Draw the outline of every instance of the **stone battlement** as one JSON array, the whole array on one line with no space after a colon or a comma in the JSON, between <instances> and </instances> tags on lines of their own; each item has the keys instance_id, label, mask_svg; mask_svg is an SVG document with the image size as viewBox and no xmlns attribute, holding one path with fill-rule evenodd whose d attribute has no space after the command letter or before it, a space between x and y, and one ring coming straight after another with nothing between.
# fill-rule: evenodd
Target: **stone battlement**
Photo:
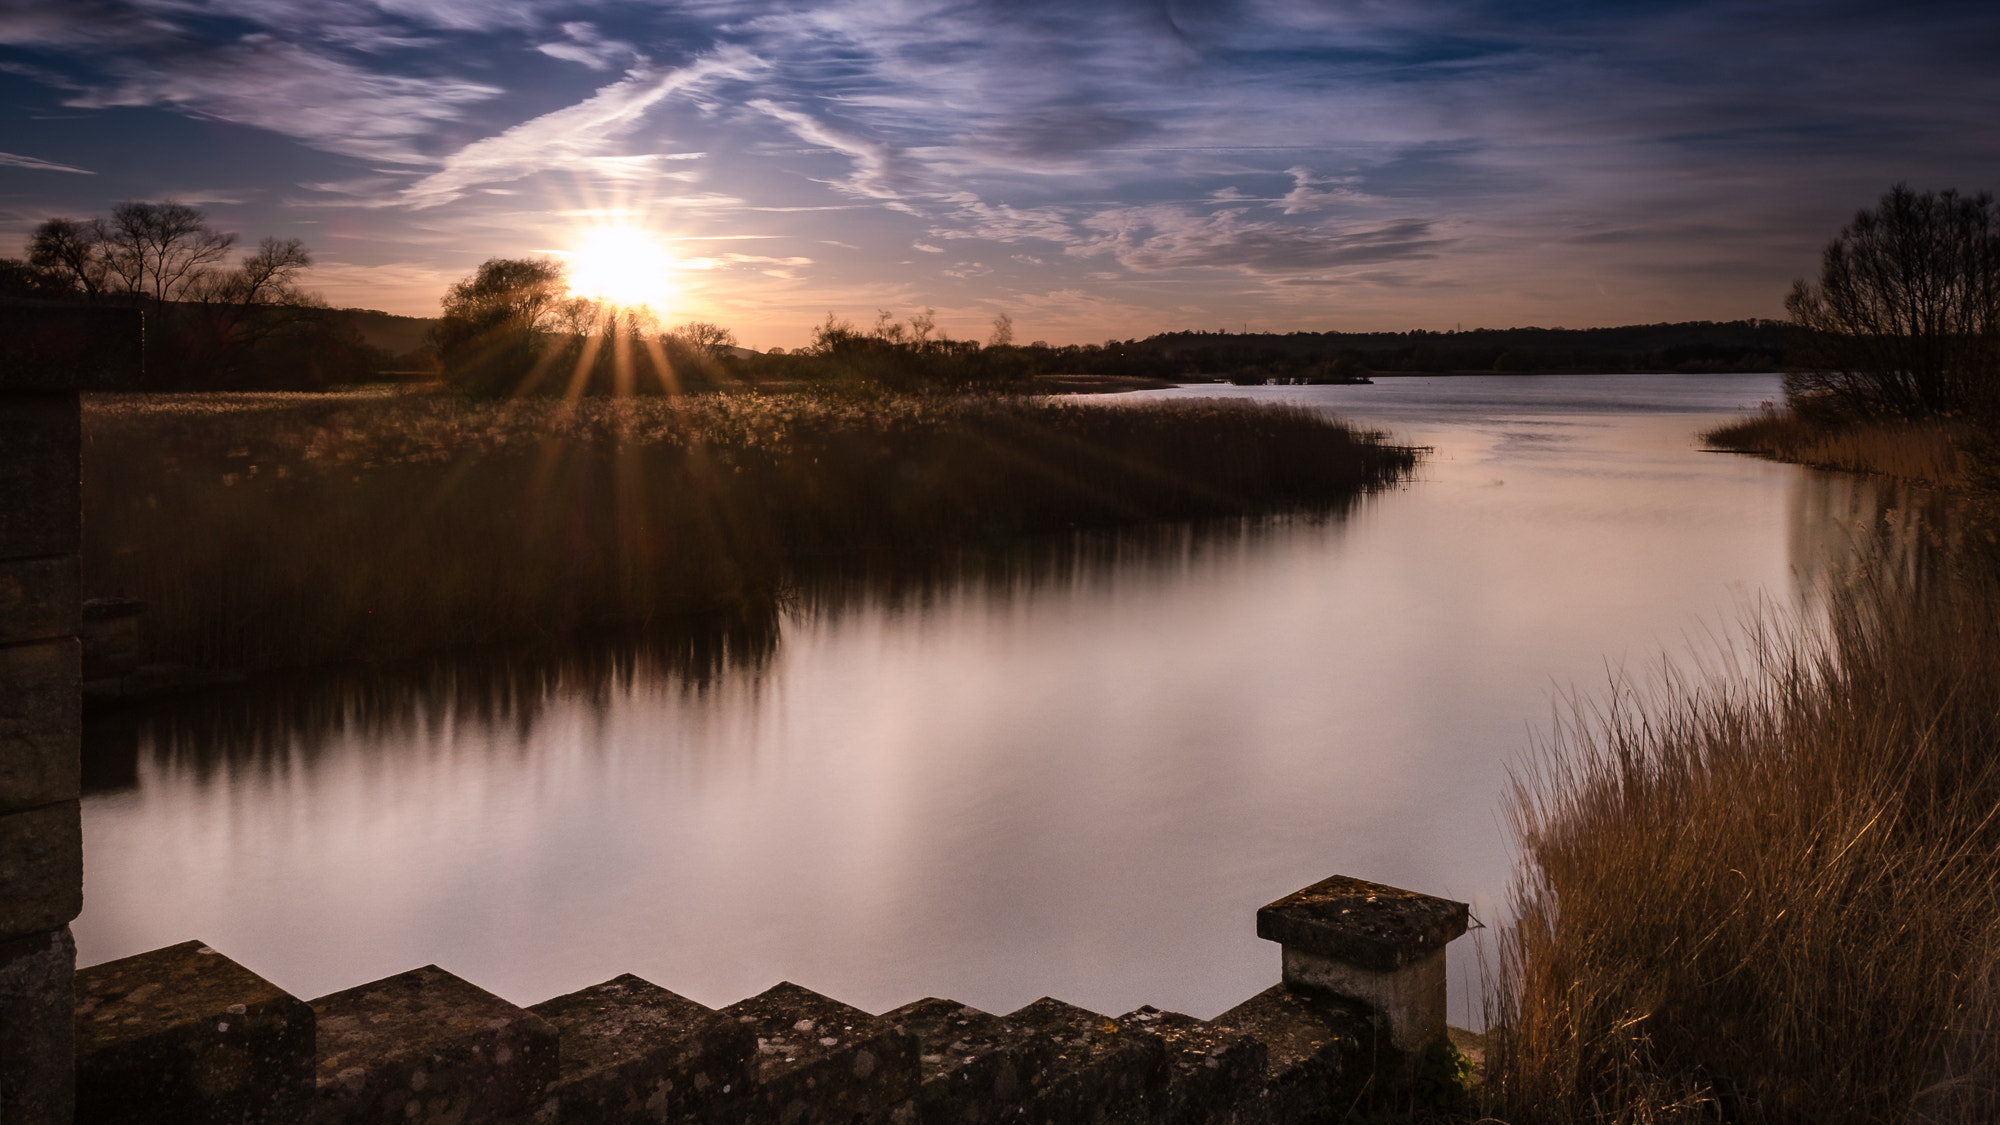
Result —
<instances>
[{"instance_id":1,"label":"stone battlement","mask_svg":"<svg viewBox=\"0 0 2000 1125\"><path fill-rule=\"evenodd\" d=\"M407 1122L459 1125L704 1122L780 1123L1157 1122L1291 1122L1340 1113L1368 1094L1396 1088L1419 1053L1443 1038L1443 980L1401 1009L1383 1007L1381 982L1435 957L1465 926L1465 905L1345 878L1325 882L1263 908L1261 924L1303 927L1317 944L1359 943L1369 964L1313 953L1362 987L1341 992L1304 980L1282 982L1209 1021L1147 1007L1112 1018L1047 997L1001 1016L946 999L924 998L878 1016L788 982L717 1011L630 974L521 1009L433 965L307 1001L297 1000L212 948L193 941L80 970L75 976L76 1118L78 1123L213 1122L319 1125ZM1325 888L1336 888L1381 909L1328 916Z\"/></svg>"}]
</instances>

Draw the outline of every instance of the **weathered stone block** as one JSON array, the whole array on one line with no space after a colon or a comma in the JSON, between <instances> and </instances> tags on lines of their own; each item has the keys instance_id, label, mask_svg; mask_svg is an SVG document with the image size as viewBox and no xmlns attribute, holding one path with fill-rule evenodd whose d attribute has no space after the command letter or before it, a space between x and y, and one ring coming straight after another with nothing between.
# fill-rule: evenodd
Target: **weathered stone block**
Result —
<instances>
[{"instance_id":1,"label":"weathered stone block","mask_svg":"<svg viewBox=\"0 0 2000 1125\"><path fill-rule=\"evenodd\" d=\"M0 560L0 644L72 636L77 633L81 575L76 554Z\"/></svg>"},{"instance_id":2,"label":"weathered stone block","mask_svg":"<svg viewBox=\"0 0 2000 1125\"><path fill-rule=\"evenodd\" d=\"M81 438L79 401L76 393L0 394L0 559L68 555L78 551L81 528L80 448Z\"/></svg>"},{"instance_id":3,"label":"weathered stone block","mask_svg":"<svg viewBox=\"0 0 2000 1125\"><path fill-rule=\"evenodd\" d=\"M0 303L0 394L53 390L71 391L127 389L137 384L143 363L143 322L141 310L31 302Z\"/></svg>"},{"instance_id":4,"label":"weathered stone block","mask_svg":"<svg viewBox=\"0 0 2000 1125\"><path fill-rule=\"evenodd\" d=\"M297 1123L307 1119L313 1094L314 1016L308 1005L200 942L192 941L83 969L76 974L77 1116L78 1125L136 1125L147 1122Z\"/></svg>"},{"instance_id":5,"label":"weathered stone block","mask_svg":"<svg viewBox=\"0 0 2000 1125\"><path fill-rule=\"evenodd\" d=\"M1337 1117L1354 1108L1377 1082L1377 1071L1397 1073L1403 1057L1382 1041L1365 1006L1319 993L1296 990L1279 984L1216 1017L1210 1024L1242 1033L1264 1046L1266 1057L1261 1097L1239 1101L1233 1119L1246 1123L1283 1123Z\"/></svg>"},{"instance_id":6,"label":"weathered stone block","mask_svg":"<svg viewBox=\"0 0 2000 1125\"><path fill-rule=\"evenodd\" d=\"M413 1122L422 1125L482 1125L529 1120L559 1075L557 1032L545 1020L432 965L312 1000L317 1022L316 1102L311 1119L316 1125L372 1125L383 1122Z\"/></svg>"},{"instance_id":7,"label":"weathered stone block","mask_svg":"<svg viewBox=\"0 0 2000 1125\"><path fill-rule=\"evenodd\" d=\"M723 1009L723 1013L751 1030L757 1043L751 1086L745 1098L730 1100L717 1119L765 1125L820 1125L883 1117L917 1093L920 1075L915 1041L901 1027L786 981L756 996Z\"/></svg>"},{"instance_id":8,"label":"weathered stone block","mask_svg":"<svg viewBox=\"0 0 2000 1125\"><path fill-rule=\"evenodd\" d=\"M568 1125L608 1125L613 1122L673 1122L714 1120L717 1102L747 1090L758 1045L752 1027L635 976L625 975L601 984L529 1007L559 1033L560 1072L541 1113Z\"/></svg>"},{"instance_id":9,"label":"weathered stone block","mask_svg":"<svg viewBox=\"0 0 2000 1125\"><path fill-rule=\"evenodd\" d=\"M1240 1102L1257 1100L1262 1091L1269 1051L1266 1045L1245 1033L1180 1014L1145 1006L1118 1019L1127 1028L1159 1038L1166 1056L1166 1083L1155 1110L1155 1120L1176 1125L1203 1125L1215 1121L1225 1121Z\"/></svg>"},{"instance_id":10,"label":"weathered stone block","mask_svg":"<svg viewBox=\"0 0 2000 1125\"><path fill-rule=\"evenodd\" d=\"M1034 1080L1047 1071L1056 1051L1049 1038L1001 1018L948 999L926 998L883 1014L881 1020L900 1025L917 1042L922 1080L916 1098L891 1117L898 1122L919 1122L925 1125L974 1125L1017 1120L1032 1094Z\"/></svg>"},{"instance_id":11,"label":"weathered stone block","mask_svg":"<svg viewBox=\"0 0 2000 1125\"><path fill-rule=\"evenodd\" d=\"M1394 1045L1413 1060L1445 1034L1446 1001L1445 946L1467 930L1470 910L1466 904L1336 875L1259 909L1257 917L1257 935L1283 945L1283 980L1296 988L1314 989L1366 1003L1382 1017Z\"/></svg>"},{"instance_id":12,"label":"weathered stone block","mask_svg":"<svg viewBox=\"0 0 2000 1125\"><path fill-rule=\"evenodd\" d=\"M30 809L78 798L80 790L80 750L81 704L79 692L80 646L74 637L0 647L0 814Z\"/></svg>"},{"instance_id":13,"label":"weathered stone block","mask_svg":"<svg viewBox=\"0 0 2000 1125\"><path fill-rule=\"evenodd\" d=\"M0 815L0 941L62 929L80 912L82 903L82 849L79 801L71 800L47 806Z\"/></svg>"},{"instance_id":14,"label":"weathered stone block","mask_svg":"<svg viewBox=\"0 0 2000 1125\"><path fill-rule=\"evenodd\" d=\"M1027 1119L1058 1125L1153 1121L1166 1081L1165 1049L1159 1037L1142 1033L1108 1017L1046 997L1008 1015L1006 1020L1050 1039L1054 1051L1046 1068L1032 1080L1035 1090L1027 1108Z\"/></svg>"},{"instance_id":15,"label":"weathered stone block","mask_svg":"<svg viewBox=\"0 0 2000 1125\"><path fill-rule=\"evenodd\" d=\"M73 1063L73 977L75 949L69 930L65 928L0 943L0 1121L12 1125L69 1125L73 1115L76 1078Z\"/></svg>"}]
</instances>

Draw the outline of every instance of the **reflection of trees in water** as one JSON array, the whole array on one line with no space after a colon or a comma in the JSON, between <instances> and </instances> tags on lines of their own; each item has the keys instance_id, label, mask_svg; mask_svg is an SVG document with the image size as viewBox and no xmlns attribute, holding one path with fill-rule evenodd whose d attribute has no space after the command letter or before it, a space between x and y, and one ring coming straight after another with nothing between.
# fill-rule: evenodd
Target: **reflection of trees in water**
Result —
<instances>
[{"instance_id":1,"label":"reflection of trees in water","mask_svg":"<svg viewBox=\"0 0 2000 1125\"><path fill-rule=\"evenodd\" d=\"M561 649L510 649L443 654L424 662L266 676L242 688L213 692L143 708L120 708L87 717L84 754L86 789L99 792L136 786L141 746L161 765L190 770L204 783L221 770L283 771L302 759L308 763L337 740L375 746L430 731L466 726L512 732L521 747L552 703L583 704L602 715L618 697L640 690L671 691L694 697L706 696L726 679L741 677L754 687L778 648L780 611L774 601L741 605L737 612L673 620L638 632L596 635Z\"/></svg>"},{"instance_id":2,"label":"reflection of trees in water","mask_svg":"<svg viewBox=\"0 0 2000 1125\"><path fill-rule=\"evenodd\" d=\"M251 770L277 773L311 762L336 742L373 748L456 727L508 732L522 750L552 704L581 704L604 715L619 698L650 691L706 701L726 685L756 693L777 655L785 614L824 621L877 606L892 613L920 613L966 591L999 603L1054 590L1100 588L1117 578L1171 577L1291 533L1312 533L1344 518L1352 503L1313 514L1207 521L1035 537L984 550L866 552L823 558L792 575L782 599L746 603L736 613L675 620L639 633L600 635L560 648L458 651L418 663L260 677L250 685L152 705L94 713L88 720L84 752L87 790L100 793L137 786L142 748L156 765L191 773L205 784L224 771Z\"/></svg>"},{"instance_id":3,"label":"reflection of trees in water","mask_svg":"<svg viewBox=\"0 0 2000 1125\"><path fill-rule=\"evenodd\" d=\"M1805 469L1798 474L1787 498L1789 550L1800 598L1808 606L1825 608L1828 600L1863 583L1881 586L1883 592L1926 590L1936 584L1959 557L1965 521L1956 502L1944 493L1885 478Z\"/></svg>"}]
</instances>

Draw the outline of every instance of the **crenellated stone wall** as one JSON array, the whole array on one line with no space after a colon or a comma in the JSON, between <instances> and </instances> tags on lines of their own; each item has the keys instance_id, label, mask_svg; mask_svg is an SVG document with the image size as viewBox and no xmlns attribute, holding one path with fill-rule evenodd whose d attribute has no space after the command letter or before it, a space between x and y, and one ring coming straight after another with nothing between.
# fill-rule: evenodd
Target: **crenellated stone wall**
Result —
<instances>
[{"instance_id":1,"label":"crenellated stone wall","mask_svg":"<svg viewBox=\"0 0 2000 1125\"><path fill-rule=\"evenodd\" d=\"M629 974L523 1009L435 966L427 966L303 1003L213 949L194 941L81 970L76 975L77 1121L86 1125L179 1122L443 1125L665 1123L960 1125L989 1122L1280 1123L1322 1118L1404 1081L1416 1056L1444 1037L1442 974L1430 996L1382 986L1465 931L1465 905L1347 878L1335 877L1263 908L1259 923L1289 930L1284 964L1292 965L1301 931L1319 963L1341 964L1341 979L1363 983L1345 995L1303 978L1282 982L1209 1021L1147 1007L1113 1018L1048 997L1001 1016L933 997L876 1016L788 982L717 1011ZM1362 953L1380 968L1348 961L1333 946ZM1363 1000L1350 992L1370 990L1404 1000Z\"/></svg>"},{"instance_id":2,"label":"crenellated stone wall","mask_svg":"<svg viewBox=\"0 0 2000 1125\"><path fill-rule=\"evenodd\" d=\"M81 909L80 762L82 631L90 633L93 676L118 684L132 675L131 605L95 606L87 624L79 614L81 392L136 382L143 325L136 310L0 302L0 1121L8 1125L196 1123L332 1125L401 1122L447 1125L709 1122L760 1125L973 1123L1290 1122L1320 1118L1409 1079L1415 1059L1444 1037L1443 947L1467 927L1466 905L1337 876L1260 909L1256 931L1282 944L1283 981L1210 1021L1144 1007L1113 1019L1048 997L1001 1016L933 997L876 1016L788 982L717 1011L630 975L521 1009L433 965L304 1002L196 940L76 971L68 925Z\"/></svg>"}]
</instances>

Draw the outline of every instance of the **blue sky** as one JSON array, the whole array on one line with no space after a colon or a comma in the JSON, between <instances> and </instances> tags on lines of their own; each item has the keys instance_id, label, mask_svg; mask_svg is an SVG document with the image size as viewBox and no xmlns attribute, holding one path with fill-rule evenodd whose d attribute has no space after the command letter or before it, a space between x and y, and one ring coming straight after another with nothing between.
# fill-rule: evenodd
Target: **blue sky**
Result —
<instances>
[{"instance_id":1,"label":"blue sky","mask_svg":"<svg viewBox=\"0 0 2000 1125\"><path fill-rule=\"evenodd\" d=\"M1340 330L1603 324L1782 315L1782 294L1847 218L1891 185L2000 189L2000 5L1781 2L1556 4L1263 0L895 0L794 4L731 0L0 0L0 254L16 254L35 223L54 215L103 214L118 200L174 198L201 206L224 230L304 238L318 259L308 281L333 303L428 316L444 288L490 256L571 255L603 229L653 250L672 292L666 318L719 321L753 346L795 345L830 311L862 322L932 306L947 333L983 338L994 314L1012 315L1020 340L1093 341L1183 327Z\"/></svg>"}]
</instances>

